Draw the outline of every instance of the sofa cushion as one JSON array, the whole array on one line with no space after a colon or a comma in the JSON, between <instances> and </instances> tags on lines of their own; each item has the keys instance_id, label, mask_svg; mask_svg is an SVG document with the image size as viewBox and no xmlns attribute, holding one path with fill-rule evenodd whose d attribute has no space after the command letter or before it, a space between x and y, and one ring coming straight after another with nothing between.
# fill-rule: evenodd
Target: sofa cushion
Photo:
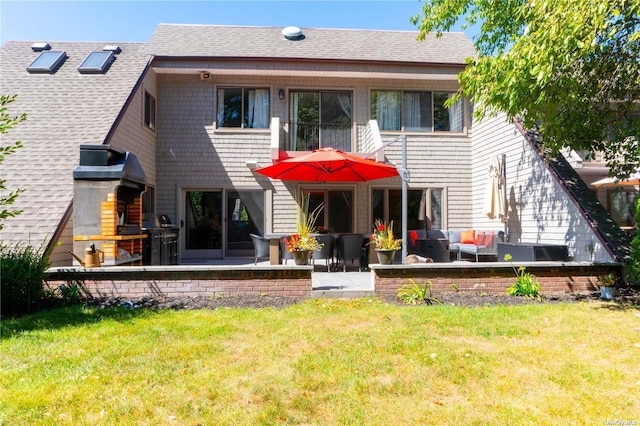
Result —
<instances>
[{"instance_id":1,"label":"sofa cushion","mask_svg":"<svg viewBox=\"0 0 640 426\"><path fill-rule=\"evenodd\" d=\"M461 231L460 243L464 244L476 244L475 234L475 230L463 230L465 231Z\"/></svg>"},{"instance_id":2,"label":"sofa cushion","mask_svg":"<svg viewBox=\"0 0 640 426\"><path fill-rule=\"evenodd\" d=\"M449 239L451 244L461 243L461 231L459 230L449 230L448 233Z\"/></svg>"}]
</instances>

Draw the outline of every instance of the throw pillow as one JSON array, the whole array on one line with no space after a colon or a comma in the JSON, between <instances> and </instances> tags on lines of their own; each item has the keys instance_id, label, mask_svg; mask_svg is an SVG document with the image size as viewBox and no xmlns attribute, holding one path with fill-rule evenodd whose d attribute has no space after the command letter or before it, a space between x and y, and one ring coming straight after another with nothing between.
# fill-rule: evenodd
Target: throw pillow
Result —
<instances>
[{"instance_id":1,"label":"throw pillow","mask_svg":"<svg viewBox=\"0 0 640 426\"><path fill-rule=\"evenodd\" d=\"M464 244L475 244L475 231L473 230L466 230L461 232L461 243Z\"/></svg>"}]
</instances>

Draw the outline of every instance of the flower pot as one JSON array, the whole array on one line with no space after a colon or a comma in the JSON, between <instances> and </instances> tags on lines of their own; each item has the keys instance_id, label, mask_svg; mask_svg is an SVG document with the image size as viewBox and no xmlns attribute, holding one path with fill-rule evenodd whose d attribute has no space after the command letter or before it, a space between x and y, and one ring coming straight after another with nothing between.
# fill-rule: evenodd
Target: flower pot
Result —
<instances>
[{"instance_id":1,"label":"flower pot","mask_svg":"<svg viewBox=\"0 0 640 426\"><path fill-rule=\"evenodd\" d=\"M307 250L301 250L299 251L294 251L292 252L295 264L298 265L308 265L310 257L311 251Z\"/></svg>"},{"instance_id":2,"label":"flower pot","mask_svg":"<svg viewBox=\"0 0 640 426\"><path fill-rule=\"evenodd\" d=\"M601 298L605 300L612 300L615 295L615 287L600 286L601 294Z\"/></svg>"},{"instance_id":3,"label":"flower pot","mask_svg":"<svg viewBox=\"0 0 640 426\"><path fill-rule=\"evenodd\" d=\"M395 254L396 250L388 249L375 249L378 260L379 263L385 265L389 265L393 263L393 261Z\"/></svg>"}]
</instances>

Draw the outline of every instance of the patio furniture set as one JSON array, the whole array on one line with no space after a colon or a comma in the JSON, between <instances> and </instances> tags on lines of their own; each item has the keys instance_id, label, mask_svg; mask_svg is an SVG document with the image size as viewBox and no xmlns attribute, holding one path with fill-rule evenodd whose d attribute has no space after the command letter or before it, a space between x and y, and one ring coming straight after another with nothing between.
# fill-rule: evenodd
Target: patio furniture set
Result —
<instances>
[{"instance_id":1,"label":"patio furniture set","mask_svg":"<svg viewBox=\"0 0 640 426\"><path fill-rule=\"evenodd\" d=\"M368 235L352 233L345 234L314 234L314 236L322 246L319 250L314 250L311 254L311 261L314 265L316 260L324 260L328 271L335 270L341 265L344 272L346 270L348 261L352 263L357 262L359 271L368 268L368 262L369 251L368 240ZM277 238L277 243L279 248L278 263L287 264L289 259L294 259L293 253L288 251L286 247L287 235L273 234L262 236L251 234L256 253L255 262L256 264L259 258L271 257L270 249L273 240Z\"/></svg>"}]
</instances>

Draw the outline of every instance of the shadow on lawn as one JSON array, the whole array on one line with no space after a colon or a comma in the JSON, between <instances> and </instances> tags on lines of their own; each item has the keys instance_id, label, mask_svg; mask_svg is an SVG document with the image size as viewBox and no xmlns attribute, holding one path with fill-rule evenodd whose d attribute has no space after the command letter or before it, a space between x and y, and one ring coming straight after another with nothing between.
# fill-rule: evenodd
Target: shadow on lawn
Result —
<instances>
[{"instance_id":1,"label":"shadow on lawn","mask_svg":"<svg viewBox=\"0 0 640 426\"><path fill-rule=\"evenodd\" d=\"M640 287L616 287L616 293L613 300L602 303L597 309L604 309L616 311L640 310Z\"/></svg>"},{"instance_id":2,"label":"shadow on lawn","mask_svg":"<svg viewBox=\"0 0 640 426\"><path fill-rule=\"evenodd\" d=\"M3 318L0 327L0 339L6 339L18 336L24 333L40 330L54 330L90 324L98 323L105 320L114 320L120 322L127 322L140 317L147 317L151 315L156 315L157 311L146 309L133 309L129 306L125 305L106 309L102 308L83 305L74 305L74 306L55 308L56 309L43 310L33 314L14 318Z\"/></svg>"}]
</instances>

